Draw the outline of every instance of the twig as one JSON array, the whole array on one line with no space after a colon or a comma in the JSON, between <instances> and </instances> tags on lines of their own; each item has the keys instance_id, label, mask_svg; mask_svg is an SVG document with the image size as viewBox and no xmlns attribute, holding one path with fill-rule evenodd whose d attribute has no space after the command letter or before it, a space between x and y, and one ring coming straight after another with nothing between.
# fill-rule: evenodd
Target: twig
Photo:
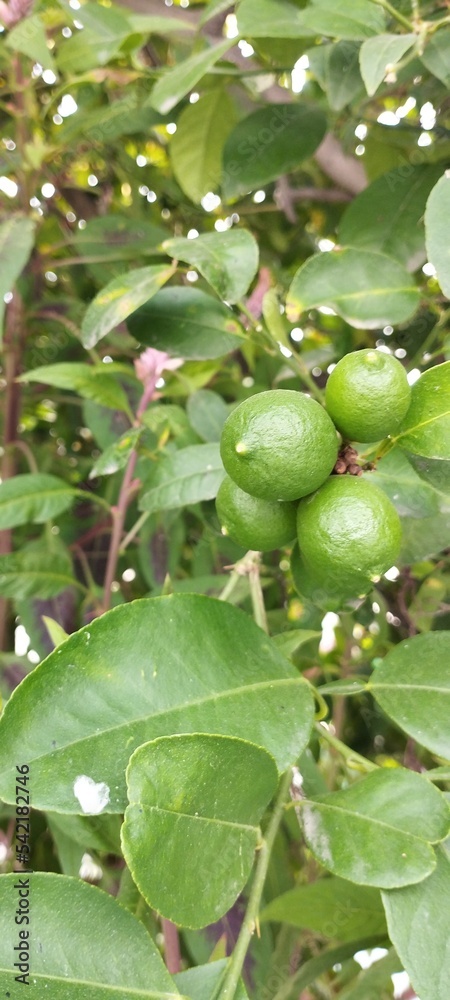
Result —
<instances>
[{"instance_id":1,"label":"twig","mask_svg":"<svg viewBox=\"0 0 450 1000\"><path fill-rule=\"evenodd\" d=\"M274 843L283 815L286 801L288 797L292 778L292 770L290 767L283 776L274 808L269 824L261 843L253 882L245 915L234 951L230 959L218 1000L234 1000L248 948L257 925L257 919L271 855Z\"/></svg>"},{"instance_id":2,"label":"twig","mask_svg":"<svg viewBox=\"0 0 450 1000\"><path fill-rule=\"evenodd\" d=\"M389 0L371 0L369 1L381 7L402 25L408 29L408 32L414 32L414 24L402 14L394 7L390 4Z\"/></svg>"},{"instance_id":3,"label":"twig","mask_svg":"<svg viewBox=\"0 0 450 1000\"><path fill-rule=\"evenodd\" d=\"M315 726L317 733L344 757L348 765L367 772L378 770L378 765L359 754L353 750L332 734L329 728L317 722Z\"/></svg>"},{"instance_id":4,"label":"twig","mask_svg":"<svg viewBox=\"0 0 450 1000\"><path fill-rule=\"evenodd\" d=\"M161 924L164 941L164 952L165 962L169 973L175 975L181 971L181 955L178 928L168 919L162 918Z\"/></svg>"}]
</instances>

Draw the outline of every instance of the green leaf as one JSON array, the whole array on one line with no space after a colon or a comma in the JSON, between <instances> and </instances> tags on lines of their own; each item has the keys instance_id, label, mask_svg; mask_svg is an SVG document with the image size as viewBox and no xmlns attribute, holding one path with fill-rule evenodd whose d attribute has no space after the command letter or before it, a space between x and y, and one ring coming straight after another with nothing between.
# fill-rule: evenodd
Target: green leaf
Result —
<instances>
[{"instance_id":1,"label":"green leaf","mask_svg":"<svg viewBox=\"0 0 450 1000\"><path fill-rule=\"evenodd\" d=\"M218 987L228 964L228 960L224 959L188 969L175 976L174 980L180 991L196 1000L215 1000ZM233 1000L250 1000L241 980Z\"/></svg>"},{"instance_id":2,"label":"green leaf","mask_svg":"<svg viewBox=\"0 0 450 1000\"><path fill-rule=\"evenodd\" d=\"M228 414L228 408L222 397L217 393L207 389L200 389L190 396L187 403L187 416L192 427L205 442L215 442L220 441L223 426Z\"/></svg>"},{"instance_id":3,"label":"green leaf","mask_svg":"<svg viewBox=\"0 0 450 1000\"><path fill-rule=\"evenodd\" d=\"M34 244L35 224L31 219L13 214L0 224L0 339L2 332L4 312L5 308L4 295L11 291L28 260Z\"/></svg>"},{"instance_id":4,"label":"green leaf","mask_svg":"<svg viewBox=\"0 0 450 1000\"><path fill-rule=\"evenodd\" d=\"M7 35L5 43L13 52L19 52L32 59L34 63L39 62L44 69L49 69L54 70L55 66L52 54L47 44L47 38L45 28L38 14L34 14L19 21Z\"/></svg>"},{"instance_id":5,"label":"green leaf","mask_svg":"<svg viewBox=\"0 0 450 1000\"><path fill-rule=\"evenodd\" d=\"M371 96L376 92L379 86L384 80L386 76L396 65L402 57L417 41L417 34L381 34L375 37L367 39L362 45L360 53L360 64L362 77L366 87L367 93Z\"/></svg>"},{"instance_id":6,"label":"green leaf","mask_svg":"<svg viewBox=\"0 0 450 1000\"><path fill-rule=\"evenodd\" d=\"M296 629L280 633L272 637L272 640L279 650L285 656L289 658L298 648L314 639L320 639L321 631L316 631L304 629Z\"/></svg>"},{"instance_id":7,"label":"green leaf","mask_svg":"<svg viewBox=\"0 0 450 1000\"><path fill-rule=\"evenodd\" d=\"M43 523L57 516L70 507L76 494L74 489L60 478L47 474L37 473L17 475L13 478L0 483L0 530L11 528L22 524L33 523Z\"/></svg>"},{"instance_id":8,"label":"green leaf","mask_svg":"<svg viewBox=\"0 0 450 1000\"><path fill-rule=\"evenodd\" d=\"M73 790L78 776L87 778L80 790L100 788L94 804L108 812L122 812L126 803L125 769L132 752L146 741L180 732L210 732L247 739L273 754L281 771L296 760L309 739L313 718L313 700L308 684L245 613L224 602L197 595L187 594L136 601L117 607L72 636L29 674L11 697L0 720L0 798L15 802L15 761L27 760L33 772L33 800L35 807L70 813L84 812ZM106 787L110 798L105 810Z\"/></svg>"},{"instance_id":9,"label":"green leaf","mask_svg":"<svg viewBox=\"0 0 450 1000\"><path fill-rule=\"evenodd\" d=\"M450 460L450 360L427 370L413 385L410 406L401 426L393 440L409 452L432 459Z\"/></svg>"},{"instance_id":10,"label":"green leaf","mask_svg":"<svg viewBox=\"0 0 450 1000\"><path fill-rule=\"evenodd\" d=\"M182 1000L150 936L141 923L109 894L80 880L52 873L36 872L29 876L22 872L2 875L0 879L0 974L3 991L14 999L22 989L22 983L17 984L16 977L21 974L13 964L18 961L16 948L22 942L29 944L25 950L32 954L29 981L34 1000L47 1000L49 994L53 1000L73 1000ZM22 898L30 900L31 925L15 923L21 883ZM93 942L97 941L100 927L102 935L102 948L93 948ZM21 931L29 931L29 938L19 937ZM24 896L28 887L29 897Z\"/></svg>"},{"instance_id":11,"label":"green leaf","mask_svg":"<svg viewBox=\"0 0 450 1000\"><path fill-rule=\"evenodd\" d=\"M32 597L49 598L59 593L67 587L74 586L84 590L72 575L70 561L62 555L47 554L25 549L11 554L0 556L0 594L5 597L21 599Z\"/></svg>"},{"instance_id":12,"label":"green leaf","mask_svg":"<svg viewBox=\"0 0 450 1000\"><path fill-rule=\"evenodd\" d=\"M95 218L88 221L85 229L75 231L72 235L73 243L83 256L98 257L106 261L112 259L121 260L135 257L141 254L154 254L166 236L166 232L163 228L141 219L137 220L113 213Z\"/></svg>"},{"instance_id":13,"label":"green leaf","mask_svg":"<svg viewBox=\"0 0 450 1000\"><path fill-rule=\"evenodd\" d=\"M390 937L418 995L423 1000L447 1000L450 977L450 953L448 945L450 934L450 860L445 850L441 848L437 851L437 865L435 871L424 881L417 885L382 893Z\"/></svg>"},{"instance_id":14,"label":"green leaf","mask_svg":"<svg viewBox=\"0 0 450 1000\"><path fill-rule=\"evenodd\" d=\"M340 1000L378 1000L388 1000L393 996L392 991L393 983L392 976L403 971L402 963L395 950L391 949L387 955L374 961L369 968L358 972L356 983L353 979L350 987L341 993Z\"/></svg>"},{"instance_id":15,"label":"green leaf","mask_svg":"<svg viewBox=\"0 0 450 1000\"><path fill-rule=\"evenodd\" d=\"M169 153L175 177L184 193L195 203L199 203L208 192L216 190L220 181L222 169L222 153L225 141L234 125L236 115L234 103L228 93L221 88L215 88L200 96L199 101L184 108L177 120L177 130L170 142Z\"/></svg>"},{"instance_id":16,"label":"green leaf","mask_svg":"<svg viewBox=\"0 0 450 1000\"><path fill-rule=\"evenodd\" d=\"M435 855L430 844L445 838L450 827L450 809L442 795L425 778L414 772L399 768L392 770L377 770L347 789L299 803L305 839L312 852L324 866L335 874L362 885L373 885L382 888L393 888L422 881L435 867ZM429 795L431 789L435 794Z\"/></svg>"},{"instance_id":17,"label":"green leaf","mask_svg":"<svg viewBox=\"0 0 450 1000\"><path fill-rule=\"evenodd\" d=\"M121 851L120 842L120 832L121 818L116 815L110 815L89 817L81 816L65 816L61 814L46 812L46 818L59 860L63 874L78 877L83 863L83 854L90 852L100 852L110 854L120 855Z\"/></svg>"},{"instance_id":18,"label":"green leaf","mask_svg":"<svg viewBox=\"0 0 450 1000\"><path fill-rule=\"evenodd\" d=\"M91 365L80 362L62 362L29 370L19 377L18 381L25 382L40 382L59 388L74 391L83 397L94 401L106 407L123 411L130 415L130 409L127 397L117 377L125 375L132 376L130 369L123 365L112 363L108 365Z\"/></svg>"},{"instance_id":19,"label":"green leaf","mask_svg":"<svg viewBox=\"0 0 450 1000\"><path fill-rule=\"evenodd\" d=\"M438 514L425 518L402 518L402 546L400 556L400 565L410 565L427 558L435 556L442 552L447 546L447 540L450 535L450 513Z\"/></svg>"},{"instance_id":20,"label":"green leaf","mask_svg":"<svg viewBox=\"0 0 450 1000\"><path fill-rule=\"evenodd\" d=\"M399 448L395 448L379 461L375 470L363 474L365 479L380 487L392 501L400 516L405 517L422 518L431 516L440 510L450 512L450 497L443 492L436 490L431 483L428 483L419 476L404 453Z\"/></svg>"},{"instance_id":21,"label":"green leaf","mask_svg":"<svg viewBox=\"0 0 450 1000\"><path fill-rule=\"evenodd\" d=\"M379 890L373 888L354 884L336 877L320 878L317 882L297 886L274 899L262 912L260 916L261 921L272 921L286 923L304 929L311 930L320 935L343 942L355 940L361 937L380 936L387 932Z\"/></svg>"},{"instance_id":22,"label":"green leaf","mask_svg":"<svg viewBox=\"0 0 450 1000\"><path fill-rule=\"evenodd\" d=\"M133 313L138 308L152 298L174 273L174 268L165 266L150 266L129 271L123 276L114 279L104 288L97 295L88 307L82 322L82 335L83 343L86 348L92 348L105 336Z\"/></svg>"},{"instance_id":23,"label":"green leaf","mask_svg":"<svg viewBox=\"0 0 450 1000\"><path fill-rule=\"evenodd\" d=\"M450 85L450 29L445 27L427 37L425 47L422 57L422 61L426 68L447 87Z\"/></svg>"},{"instance_id":24,"label":"green leaf","mask_svg":"<svg viewBox=\"0 0 450 1000\"><path fill-rule=\"evenodd\" d=\"M131 428L127 431L104 451L96 461L89 475L89 480L102 475L110 475L121 469L125 468L127 464L132 451L136 448L143 431L142 427Z\"/></svg>"},{"instance_id":25,"label":"green leaf","mask_svg":"<svg viewBox=\"0 0 450 1000\"><path fill-rule=\"evenodd\" d=\"M408 611L410 618L420 632L426 632L431 630L434 626L436 616L445 602L447 591L447 587L444 579L437 576L431 576L423 581L409 606Z\"/></svg>"},{"instance_id":26,"label":"green leaf","mask_svg":"<svg viewBox=\"0 0 450 1000\"><path fill-rule=\"evenodd\" d=\"M243 335L240 326L230 309L210 296L196 289L181 287L170 287L161 291L153 300L138 310L128 319L128 328L135 339L146 345L155 347L176 356L200 360L220 357L242 346Z\"/></svg>"},{"instance_id":27,"label":"green leaf","mask_svg":"<svg viewBox=\"0 0 450 1000\"><path fill-rule=\"evenodd\" d=\"M94 2L88 2L74 12L68 4L66 8L67 12L71 14L72 18L83 24L83 32L75 31L59 50L56 61L62 72L67 75L82 73L91 68L105 65L119 54L122 44L133 31L125 11L115 6L110 8Z\"/></svg>"},{"instance_id":28,"label":"green leaf","mask_svg":"<svg viewBox=\"0 0 450 1000\"><path fill-rule=\"evenodd\" d=\"M209 233L193 239L179 238L168 240L162 245L169 255L195 266L221 298L231 303L237 303L245 294L257 271L259 254L257 244L251 233L244 229L233 229L220 233Z\"/></svg>"},{"instance_id":29,"label":"green leaf","mask_svg":"<svg viewBox=\"0 0 450 1000\"><path fill-rule=\"evenodd\" d=\"M408 273L400 264L384 255L362 250L344 249L312 256L296 272L288 293L287 302L288 318L294 323L304 311L319 306L331 307L351 325L362 329L372 329L405 321L413 314L419 303L419 292Z\"/></svg>"},{"instance_id":30,"label":"green leaf","mask_svg":"<svg viewBox=\"0 0 450 1000\"><path fill-rule=\"evenodd\" d=\"M344 39L357 40L369 37L382 31L384 26L384 16L382 10L366 0L353 0L350 9L347 0L313 0L306 9L301 9L293 4L282 0L242 0L238 8L238 28L241 35L252 38L301 38L321 34Z\"/></svg>"},{"instance_id":31,"label":"green leaf","mask_svg":"<svg viewBox=\"0 0 450 1000\"><path fill-rule=\"evenodd\" d=\"M237 124L226 140L223 153L223 172L222 183L225 199L230 200L264 185L295 168L311 156L323 140L326 129L326 119L320 109L298 104L275 104L258 109Z\"/></svg>"},{"instance_id":32,"label":"green leaf","mask_svg":"<svg viewBox=\"0 0 450 1000\"><path fill-rule=\"evenodd\" d=\"M369 686L377 702L391 719L404 731L433 753L450 760L450 732L448 722L449 717L450 681L448 671L448 657L450 653L450 632L438 631L415 636L400 643L390 650L371 676Z\"/></svg>"},{"instance_id":33,"label":"green leaf","mask_svg":"<svg viewBox=\"0 0 450 1000\"><path fill-rule=\"evenodd\" d=\"M363 84L359 68L359 47L357 43L349 41L340 41L327 46L320 46L310 51L310 68L315 72L314 64L316 55L323 49L325 56L325 77L324 82L329 104L332 109L339 111L345 107L358 95L363 91Z\"/></svg>"},{"instance_id":34,"label":"green leaf","mask_svg":"<svg viewBox=\"0 0 450 1000\"><path fill-rule=\"evenodd\" d=\"M450 249L447 237L447 228L450 215L450 171L446 171L431 191L427 203L425 215L426 246L429 261L434 265L442 291L446 297L450 299Z\"/></svg>"},{"instance_id":35,"label":"green leaf","mask_svg":"<svg viewBox=\"0 0 450 1000\"><path fill-rule=\"evenodd\" d=\"M275 761L266 751L243 740L213 735L192 734L164 737L139 747L131 757L127 770L128 806L125 813L122 837L124 855L134 880L150 906L165 917L182 926L200 928L216 921L230 909L248 880L261 834L258 824L277 787L278 777Z\"/></svg>"},{"instance_id":36,"label":"green leaf","mask_svg":"<svg viewBox=\"0 0 450 1000\"><path fill-rule=\"evenodd\" d=\"M50 638L55 648L68 638L68 634L60 624L52 618L46 615L42 615L42 620L45 625Z\"/></svg>"},{"instance_id":37,"label":"green leaf","mask_svg":"<svg viewBox=\"0 0 450 1000\"><path fill-rule=\"evenodd\" d=\"M396 259L410 271L416 270L426 259L423 219L427 198L441 171L441 165L403 166L388 172L375 180L351 202L342 217L338 231L340 244L380 252Z\"/></svg>"},{"instance_id":38,"label":"green leaf","mask_svg":"<svg viewBox=\"0 0 450 1000\"><path fill-rule=\"evenodd\" d=\"M147 102L162 114L168 114L179 102L213 67L235 43L234 40L228 39L211 47L196 53L163 74L155 85Z\"/></svg>"},{"instance_id":39,"label":"green leaf","mask_svg":"<svg viewBox=\"0 0 450 1000\"><path fill-rule=\"evenodd\" d=\"M221 459L218 442L189 446L166 456L159 463L149 491L140 498L139 509L150 512L174 509L205 500L213 499L216 495L225 473Z\"/></svg>"},{"instance_id":40,"label":"green leaf","mask_svg":"<svg viewBox=\"0 0 450 1000\"><path fill-rule=\"evenodd\" d=\"M157 34L163 37L173 35L181 34L187 32L191 32L195 30L195 25L190 22L183 19L174 17L170 11L170 16L165 17L156 15L140 13L135 14L129 13L128 20L134 32L138 32L147 35Z\"/></svg>"}]
</instances>

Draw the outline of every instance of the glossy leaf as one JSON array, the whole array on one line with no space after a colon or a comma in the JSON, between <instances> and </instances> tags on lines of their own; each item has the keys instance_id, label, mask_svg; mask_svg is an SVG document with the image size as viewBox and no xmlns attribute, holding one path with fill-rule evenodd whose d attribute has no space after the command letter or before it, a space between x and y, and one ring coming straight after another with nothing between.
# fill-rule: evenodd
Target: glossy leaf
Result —
<instances>
[{"instance_id":1,"label":"glossy leaf","mask_svg":"<svg viewBox=\"0 0 450 1000\"><path fill-rule=\"evenodd\" d=\"M366 40L361 47L360 56L361 73L366 87L367 92L370 96L374 94L389 72L395 67L402 57L417 41L417 34L381 34Z\"/></svg>"},{"instance_id":2,"label":"glossy leaf","mask_svg":"<svg viewBox=\"0 0 450 1000\"><path fill-rule=\"evenodd\" d=\"M13 478L0 483L0 530L11 528L22 524L33 523L43 523L57 516L71 506L76 495L75 490L63 480L52 475L39 473L17 475Z\"/></svg>"},{"instance_id":3,"label":"glossy leaf","mask_svg":"<svg viewBox=\"0 0 450 1000\"><path fill-rule=\"evenodd\" d=\"M126 861L141 893L152 908L179 925L199 928L215 922L229 910L246 883L252 868L256 849L261 838L258 822L277 789L278 775L275 760L265 751L249 742L213 735L191 734L164 737L139 747L131 757L126 773L129 801L122 829L122 845Z\"/></svg>"},{"instance_id":4,"label":"glossy leaf","mask_svg":"<svg viewBox=\"0 0 450 1000\"><path fill-rule=\"evenodd\" d=\"M437 631L415 636L400 643L389 651L372 675L369 686L378 703L386 713L397 725L429 750L450 760L450 729L448 723L450 707L450 680L448 672L448 658L450 654L450 631Z\"/></svg>"},{"instance_id":5,"label":"glossy leaf","mask_svg":"<svg viewBox=\"0 0 450 1000\"><path fill-rule=\"evenodd\" d=\"M450 172L446 171L433 188L427 202L425 217L426 242L428 259L435 266L438 281L445 296L450 299L450 248L446 237L447 223L450 211Z\"/></svg>"},{"instance_id":6,"label":"glossy leaf","mask_svg":"<svg viewBox=\"0 0 450 1000\"><path fill-rule=\"evenodd\" d=\"M390 937L403 964L411 979L414 988L421 1000L447 1000L450 975L450 955L448 945L450 933L450 861L447 851L440 847L437 852L437 866L433 873L420 884L382 893Z\"/></svg>"},{"instance_id":7,"label":"glossy leaf","mask_svg":"<svg viewBox=\"0 0 450 1000\"><path fill-rule=\"evenodd\" d=\"M421 58L425 67L447 87L450 85L450 29L444 27L427 38L425 48Z\"/></svg>"},{"instance_id":8,"label":"glossy leaf","mask_svg":"<svg viewBox=\"0 0 450 1000\"><path fill-rule=\"evenodd\" d=\"M287 304L288 318L294 323L304 311L319 306L331 307L351 325L359 328L372 329L405 321L413 314L419 302L419 293L408 274L401 265L384 255L361 250L345 249L311 256L295 274L288 293Z\"/></svg>"},{"instance_id":9,"label":"glossy leaf","mask_svg":"<svg viewBox=\"0 0 450 1000\"><path fill-rule=\"evenodd\" d=\"M315 639L319 640L321 636L321 632L304 629L295 629L273 636L272 640L279 650L288 658L299 648L303 645Z\"/></svg>"},{"instance_id":10,"label":"glossy leaf","mask_svg":"<svg viewBox=\"0 0 450 1000\"><path fill-rule=\"evenodd\" d=\"M158 80L153 89L149 99L150 105L163 114L169 113L179 102L199 81L205 74L209 72L218 60L222 58L235 42L231 40L225 40L211 47L196 53L162 75Z\"/></svg>"},{"instance_id":11,"label":"glossy leaf","mask_svg":"<svg viewBox=\"0 0 450 1000\"><path fill-rule=\"evenodd\" d=\"M173 170L180 187L194 203L198 203L210 191L215 191L220 181L222 168L222 152L225 141L234 125L236 115L233 100L223 88L214 88L200 96L199 101L184 108L177 120L177 130L170 142L169 152Z\"/></svg>"},{"instance_id":12,"label":"glossy leaf","mask_svg":"<svg viewBox=\"0 0 450 1000\"><path fill-rule=\"evenodd\" d=\"M15 691L0 720L0 798L14 802L15 760L26 759L33 771L33 799L35 807L70 813L83 812L73 790L77 777L84 776L102 789L101 803L109 787L108 812L122 812L125 804L125 769L132 752L144 742L179 732L210 732L245 738L272 753L281 771L295 761L309 739L313 718L313 701L309 686L245 613L223 602L190 593L134 602L116 608L73 635L34 670ZM42 726L43 712L47 723Z\"/></svg>"},{"instance_id":13,"label":"glossy leaf","mask_svg":"<svg viewBox=\"0 0 450 1000\"><path fill-rule=\"evenodd\" d=\"M274 899L262 912L259 918L263 921L272 921L286 923L342 942L356 940L361 937L380 936L387 932L380 894L377 889L352 883L336 877L322 878L315 882L297 886Z\"/></svg>"},{"instance_id":14,"label":"glossy leaf","mask_svg":"<svg viewBox=\"0 0 450 1000\"><path fill-rule=\"evenodd\" d=\"M34 1000L87 1000L182 1000L152 939L142 924L107 893L80 880L50 873L36 872L29 876L22 873L2 875L0 881L0 979L5 996L15 997L25 987L14 978L21 973L13 965L18 960L15 948L25 939L31 956L29 984ZM31 925L17 925L15 919L19 898L20 878L23 897L28 884L32 909ZM99 928L102 936L102 948L93 947L93 942L98 941ZM19 937L21 931L29 932L29 938Z\"/></svg>"},{"instance_id":15,"label":"glossy leaf","mask_svg":"<svg viewBox=\"0 0 450 1000\"><path fill-rule=\"evenodd\" d=\"M143 428L130 428L129 430L108 447L96 461L89 475L89 479L104 475L110 475L126 466L132 451L136 448L143 431Z\"/></svg>"},{"instance_id":16,"label":"glossy leaf","mask_svg":"<svg viewBox=\"0 0 450 1000\"><path fill-rule=\"evenodd\" d=\"M128 327L132 335L143 344L167 351L176 356L199 360L220 357L242 345L242 330L230 309L210 296L194 288L172 287L163 290L150 302L138 310L128 319Z\"/></svg>"},{"instance_id":17,"label":"glossy leaf","mask_svg":"<svg viewBox=\"0 0 450 1000\"><path fill-rule=\"evenodd\" d=\"M401 426L394 439L400 446L410 452L432 459L450 460L450 362L445 362L425 371L413 385L410 406Z\"/></svg>"},{"instance_id":18,"label":"glossy leaf","mask_svg":"<svg viewBox=\"0 0 450 1000\"><path fill-rule=\"evenodd\" d=\"M431 873L435 865L435 855L430 844L445 838L450 826L450 809L442 795L422 777L414 772L398 768L393 770L377 770L347 789L301 802L301 819L306 841L312 852L324 866L335 874L359 884L390 888L419 882Z\"/></svg>"},{"instance_id":19,"label":"glossy leaf","mask_svg":"<svg viewBox=\"0 0 450 1000\"><path fill-rule=\"evenodd\" d=\"M127 318L137 309L155 295L174 273L174 268L165 266L152 266L129 271L124 275L113 279L94 299L89 306L83 319L82 328L83 345L87 348L92 348L105 336Z\"/></svg>"},{"instance_id":20,"label":"glossy leaf","mask_svg":"<svg viewBox=\"0 0 450 1000\"><path fill-rule=\"evenodd\" d=\"M298 104L277 104L261 108L240 121L227 138L223 153L223 172L222 183L225 199L232 199L264 185L295 168L312 155L323 139L326 131L326 119L320 109Z\"/></svg>"},{"instance_id":21,"label":"glossy leaf","mask_svg":"<svg viewBox=\"0 0 450 1000\"><path fill-rule=\"evenodd\" d=\"M221 233L209 233L190 239L178 237L167 241L163 244L165 250L171 256L186 262L198 270L222 299L231 303L239 301L245 294L257 271L259 254L257 243L251 233L244 229L232 229Z\"/></svg>"},{"instance_id":22,"label":"glossy leaf","mask_svg":"<svg viewBox=\"0 0 450 1000\"><path fill-rule=\"evenodd\" d=\"M77 392L80 396L94 401L108 408L120 410L130 414L128 399L121 385L118 380L118 376L130 375L129 369L119 364L99 365L91 365L80 362L61 362L55 364L43 366L29 370L19 377L18 381L43 383L59 388Z\"/></svg>"},{"instance_id":23,"label":"glossy leaf","mask_svg":"<svg viewBox=\"0 0 450 1000\"><path fill-rule=\"evenodd\" d=\"M216 961L212 961L207 964L188 969L175 976L174 980L180 991L195 1000L215 1000L217 993L217 989L227 966L227 960L223 959ZM233 1000L250 1000L241 980Z\"/></svg>"},{"instance_id":24,"label":"glossy leaf","mask_svg":"<svg viewBox=\"0 0 450 1000\"><path fill-rule=\"evenodd\" d=\"M396 259L412 272L426 260L423 219L427 198L441 171L440 165L413 166L407 165L390 171L375 180L350 203L341 220L339 227L339 242L343 245L380 252Z\"/></svg>"},{"instance_id":25,"label":"glossy leaf","mask_svg":"<svg viewBox=\"0 0 450 1000\"><path fill-rule=\"evenodd\" d=\"M314 0L303 10L291 3L277 0L242 0L238 8L238 26L240 33L246 37L279 38L302 38L318 34L345 39L364 39L383 30L384 24L383 12L366 0L353 0L350 8L346 0Z\"/></svg>"},{"instance_id":26,"label":"glossy leaf","mask_svg":"<svg viewBox=\"0 0 450 1000\"><path fill-rule=\"evenodd\" d=\"M68 586L82 587L73 576L70 560L60 554L37 552L23 547L21 550L7 555L0 556L0 592L2 596L19 599L34 597L49 598L59 593Z\"/></svg>"},{"instance_id":27,"label":"glossy leaf","mask_svg":"<svg viewBox=\"0 0 450 1000\"><path fill-rule=\"evenodd\" d=\"M44 25L38 14L33 14L18 21L6 37L5 44L14 52L21 52L34 62L38 62L44 69L54 70L55 66L51 51L47 45L47 38Z\"/></svg>"},{"instance_id":28,"label":"glossy leaf","mask_svg":"<svg viewBox=\"0 0 450 1000\"><path fill-rule=\"evenodd\" d=\"M74 74L81 73L90 68L99 65L103 66L119 54L122 45L132 32L132 28L124 10L116 6L109 8L94 2L88 2L74 12L68 4L68 12L82 24L84 29L81 35L77 30L66 42L57 55L57 63L65 73Z\"/></svg>"},{"instance_id":29,"label":"glossy leaf","mask_svg":"<svg viewBox=\"0 0 450 1000\"><path fill-rule=\"evenodd\" d=\"M140 509L150 512L174 509L205 500L213 499L216 495L225 473L221 459L218 443L192 445L168 455L160 461L149 491L144 493L139 502Z\"/></svg>"},{"instance_id":30,"label":"glossy leaf","mask_svg":"<svg viewBox=\"0 0 450 1000\"><path fill-rule=\"evenodd\" d=\"M187 414L190 424L196 432L204 441L209 442L220 441L223 425L228 415L228 407L221 396L209 389L200 389L189 397L187 404Z\"/></svg>"},{"instance_id":31,"label":"glossy leaf","mask_svg":"<svg viewBox=\"0 0 450 1000\"><path fill-rule=\"evenodd\" d=\"M401 517L412 517L420 519L425 517L429 517L441 510L450 512L450 497L445 492L437 490L432 484L427 482L419 476L402 450L396 447L377 463L376 469L370 472L364 473L364 477L369 481L380 487L392 501Z\"/></svg>"},{"instance_id":32,"label":"glossy leaf","mask_svg":"<svg viewBox=\"0 0 450 1000\"><path fill-rule=\"evenodd\" d=\"M2 329L5 305L4 296L13 289L14 284L28 261L34 243L35 223L27 217L12 214L0 224L0 337Z\"/></svg>"}]
</instances>

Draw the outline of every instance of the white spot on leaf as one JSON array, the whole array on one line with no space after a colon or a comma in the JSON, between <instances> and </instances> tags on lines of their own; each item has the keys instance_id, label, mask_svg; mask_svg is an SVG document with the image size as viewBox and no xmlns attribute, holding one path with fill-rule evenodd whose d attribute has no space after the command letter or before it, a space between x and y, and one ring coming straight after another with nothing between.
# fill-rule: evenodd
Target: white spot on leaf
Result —
<instances>
[{"instance_id":1,"label":"white spot on leaf","mask_svg":"<svg viewBox=\"0 0 450 1000\"><path fill-rule=\"evenodd\" d=\"M75 797L78 799L83 813L93 815L99 814L106 806L110 800L110 791L108 786L103 782L96 783L91 777L84 775L79 775L75 780L73 788Z\"/></svg>"}]
</instances>

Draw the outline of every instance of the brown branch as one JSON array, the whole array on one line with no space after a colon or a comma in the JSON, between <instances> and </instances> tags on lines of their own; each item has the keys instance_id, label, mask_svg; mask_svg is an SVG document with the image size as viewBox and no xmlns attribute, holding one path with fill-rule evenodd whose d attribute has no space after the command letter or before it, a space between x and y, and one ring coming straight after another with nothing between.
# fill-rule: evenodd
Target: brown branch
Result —
<instances>
[{"instance_id":1,"label":"brown branch","mask_svg":"<svg viewBox=\"0 0 450 1000\"><path fill-rule=\"evenodd\" d=\"M177 927L169 920L162 918L161 925L164 938L164 952L165 962L169 973L175 975L181 971L181 955L178 931Z\"/></svg>"},{"instance_id":2,"label":"brown branch","mask_svg":"<svg viewBox=\"0 0 450 1000\"><path fill-rule=\"evenodd\" d=\"M22 300L18 293L14 292L13 297L6 309L3 351L3 362L5 385L3 407L3 437L4 451L1 468L1 475L3 480L11 478L15 475L17 466L15 451L13 445L17 443L18 426L20 414L20 404L21 388L20 383L16 381L20 373L22 349L24 336L23 331L23 305ZM7 628L9 603L7 598L0 598L0 649L4 650L7 637ZM12 549L12 536L11 529L0 531L0 554L5 555L10 553Z\"/></svg>"}]
</instances>

